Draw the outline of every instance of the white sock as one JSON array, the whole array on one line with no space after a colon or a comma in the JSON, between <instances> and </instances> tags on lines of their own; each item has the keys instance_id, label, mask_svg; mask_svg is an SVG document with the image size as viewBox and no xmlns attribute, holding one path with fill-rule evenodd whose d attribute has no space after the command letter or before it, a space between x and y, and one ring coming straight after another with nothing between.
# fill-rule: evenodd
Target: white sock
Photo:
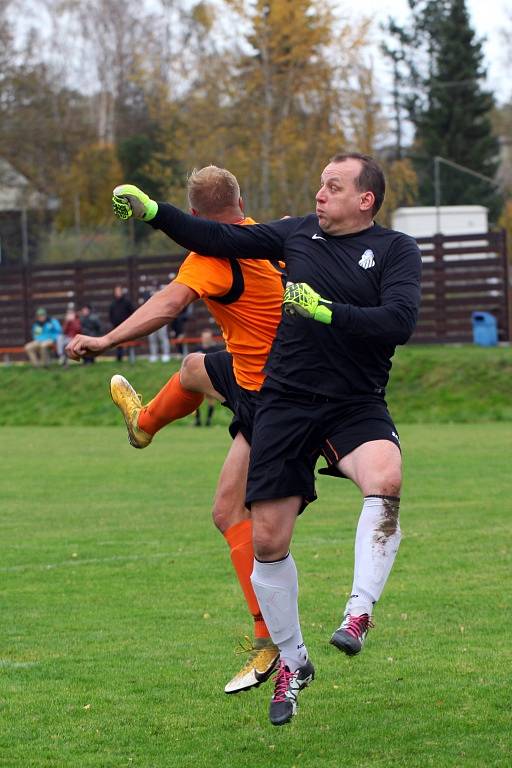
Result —
<instances>
[{"instance_id":1,"label":"white sock","mask_svg":"<svg viewBox=\"0 0 512 768\"><path fill-rule=\"evenodd\" d=\"M351 596L347 604L346 611L356 616L365 613L371 616L374 603L380 598L395 559L401 539L401 533L399 521L399 497L390 497L369 496L365 499L356 531L354 577Z\"/></svg>"},{"instance_id":2,"label":"white sock","mask_svg":"<svg viewBox=\"0 0 512 768\"><path fill-rule=\"evenodd\" d=\"M255 559L251 580L261 611L273 641L280 649L281 658L292 672L305 663L308 657L307 650L304 644L298 616L298 581L296 567L292 556L289 552L284 559L272 562L262 562Z\"/></svg>"}]
</instances>

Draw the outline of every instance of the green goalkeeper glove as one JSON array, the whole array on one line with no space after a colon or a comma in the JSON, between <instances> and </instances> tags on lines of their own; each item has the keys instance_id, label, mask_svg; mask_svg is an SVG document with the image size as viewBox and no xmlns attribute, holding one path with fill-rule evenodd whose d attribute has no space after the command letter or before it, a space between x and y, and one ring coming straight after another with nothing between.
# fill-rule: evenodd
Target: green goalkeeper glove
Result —
<instances>
[{"instance_id":1,"label":"green goalkeeper glove","mask_svg":"<svg viewBox=\"0 0 512 768\"><path fill-rule=\"evenodd\" d=\"M133 215L136 219L141 219L148 222L154 218L158 210L158 204L136 186L128 184L124 184L116 187L113 191L112 204L115 216L121 220L127 220Z\"/></svg>"},{"instance_id":2,"label":"green goalkeeper glove","mask_svg":"<svg viewBox=\"0 0 512 768\"><path fill-rule=\"evenodd\" d=\"M283 305L285 313L291 315L298 315L327 324L331 324L332 318L332 310L327 305L332 303L331 301L324 299L306 283L288 283L283 298Z\"/></svg>"}]
</instances>

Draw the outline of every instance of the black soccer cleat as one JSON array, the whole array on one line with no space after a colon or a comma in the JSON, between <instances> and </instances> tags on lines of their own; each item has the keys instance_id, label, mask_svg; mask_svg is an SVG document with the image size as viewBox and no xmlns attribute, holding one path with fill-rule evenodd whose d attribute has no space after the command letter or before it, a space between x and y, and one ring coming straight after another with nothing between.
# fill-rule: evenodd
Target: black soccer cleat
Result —
<instances>
[{"instance_id":1,"label":"black soccer cleat","mask_svg":"<svg viewBox=\"0 0 512 768\"><path fill-rule=\"evenodd\" d=\"M287 724L296 712L297 706L297 696L300 691L311 683L315 675L314 665L308 660L304 665L298 668L295 672L291 672L284 662L280 661L274 678L275 682L275 687L269 710L269 717L272 724L277 726Z\"/></svg>"},{"instance_id":2,"label":"black soccer cleat","mask_svg":"<svg viewBox=\"0 0 512 768\"><path fill-rule=\"evenodd\" d=\"M348 613L344 616L341 626L331 636L330 643L349 656L357 655L362 649L369 629L373 627L371 617L366 613L359 616L355 616Z\"/></svg>"}]
</instances>

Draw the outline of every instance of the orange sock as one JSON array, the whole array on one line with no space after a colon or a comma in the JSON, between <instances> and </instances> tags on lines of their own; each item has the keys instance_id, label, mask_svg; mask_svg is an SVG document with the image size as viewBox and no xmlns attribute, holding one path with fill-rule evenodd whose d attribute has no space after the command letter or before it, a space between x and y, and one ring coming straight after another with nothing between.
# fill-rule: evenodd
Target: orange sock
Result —
<instances>
[{"instance_id":1,"label":"orange sock","mask_svg":"<svg viewBox=\"0 0 512 768\"><path fill-rule=\"evenodd\" d=\"M138 427L152 436L165 425L192 413L198 408L204 398L204 394L190 391L181 386L179 373L175 373L151 401L141 410L138 421Z\"/></svg>"},{"instance_id":2,"label":"orange sock","mask_svg":"<svg viewBox=\"0 0 512 768\"><path fill-rule=\"evenodd\" d=\"M253 568L254 553L252 541L252 522L249 518L233 525L225 531L223 535L227 541L231 551L231 559L248 606L254 620L254 632L255 638L264 638L271 637L260 611L259 605L251 583L250 578Z\"/></svg>"}]
</instances>

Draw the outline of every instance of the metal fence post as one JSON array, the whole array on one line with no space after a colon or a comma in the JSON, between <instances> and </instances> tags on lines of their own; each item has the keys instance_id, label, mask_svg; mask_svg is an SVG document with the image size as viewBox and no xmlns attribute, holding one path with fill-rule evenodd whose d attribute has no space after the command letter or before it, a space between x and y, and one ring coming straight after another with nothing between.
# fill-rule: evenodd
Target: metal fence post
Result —
<instances>
[{"instance_id":1,"label":"metal fence post","mask_svg":"<svg viewBox=\"0 0 512 768\"><path fill-rule=\"evenodd\" d=\"M502 229L500 233L500 242L502 254L504 270L504 294L505 303L504 301L505 320L504 324L507 335L506 341L512 341L512 275L508 255L507 233L505 229Z\"/></svg>"},{"instance_id":2,"label":"metal fence post","mask_svg":"<svg viewBox=\"0 0 512 768\"><path fill-rule=\"evenodd\" d=\"M440 233L433 236L434 254L434 274L435 298L434 302L435 308L435 335L438 340L444 340L446 333L446 316L445 293L444 247L444 236Z\"/></svg>"}]
</instances>

